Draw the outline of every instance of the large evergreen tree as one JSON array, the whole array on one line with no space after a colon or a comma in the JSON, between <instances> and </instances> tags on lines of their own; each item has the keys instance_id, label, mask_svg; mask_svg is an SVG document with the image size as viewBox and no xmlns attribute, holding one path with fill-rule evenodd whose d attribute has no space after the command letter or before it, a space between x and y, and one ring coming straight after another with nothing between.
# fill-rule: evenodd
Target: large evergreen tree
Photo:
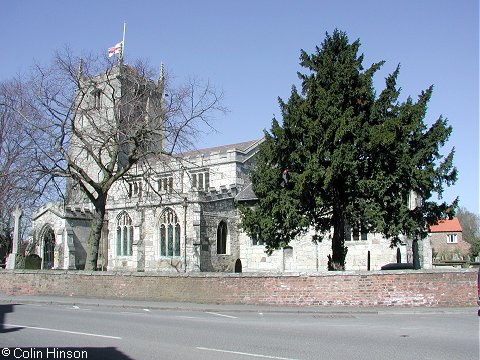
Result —
<instances>
[{"instance_id":1,"label":"large evergreen tree","mask_svg":"<svg viewBox=\"0 0 480 360\"><path fill-rule=\"evenodd\" d=\"M265 130L265 140L260 149L256 164L251 173L253 188L259 200L254 208L242 208L242 226L249 235L261 237L266 243L267 252L284 247L297 236L313 228L316 234L313 241L319 241L333 229L331 254L328 264L329 269L344 269L347 250L344 241L349 228L382 233L395 244L403 234L416 239L426 234L427 226L446 216L455 205L429 200L435 192L440 199L445 184L450 185L456 181L456 170L453 165L453 150L444 158L438 150L444 145L452 130L445 119L440 118L429 128L423 123L432 87L423 92L415 102L410 97L404 102L399 101L399 90L396 85L399 67L387 78L385 88L377 97L373 85L373 75L384 63L380 62L365 70L362 65L364 55L358 55L360 41L349 43L346 33L336 30L331 35L327 34L322 46L310 55L301 50L300 63L308 72L298 74L303 86L300 93L293 87L288 102L279 100L283 121L281 125L274 117L270 133ZM408 198L414 193L424 200L414 208L408 206Z\"/></svg>"}]
</instances>

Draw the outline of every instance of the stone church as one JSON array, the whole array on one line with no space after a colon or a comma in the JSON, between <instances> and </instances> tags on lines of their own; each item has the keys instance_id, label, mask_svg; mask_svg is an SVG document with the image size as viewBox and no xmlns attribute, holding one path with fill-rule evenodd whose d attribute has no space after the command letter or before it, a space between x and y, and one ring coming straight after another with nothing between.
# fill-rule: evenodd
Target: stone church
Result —
<instances>
[{"instance_id":1,"label":"stone church","mask_svg":"<svg viewBox=\"0 0 480 360\"><path fill-rule=\"evenodd\" d=\"M326 234L323 241L315 244L312 240L313 233L308 233L292 241L288 247L276 251L271 255L266 255L263 240L249 237L240 228L239 204L254 205L256 200L249 178L248 170L255 160L262 139L177 154L166 164L162 164L150 178L132 176L116 182L109 192L102 237L99 250L98 268L107 271L186 272L212 271L219 272L314 272L327 270L327 256L331 250L331 234ZM80 197L70 196L65 202L44 204L33 216L33 236L34 250L42 259L42 269L83 269L85 265L87 241L92 214L92 206ZM347 249L346 270L378 270L383 265L397 261L397 256L401 256L403 262L412 260L411 247L408 240L398 248L390 248L390 242L378 234L349 232L346 242ZM421 241L422 267L427 268L431 266L431 251L428 241ZM96 98L99 92L92 92Z\"/></svg>"}]
</instances>

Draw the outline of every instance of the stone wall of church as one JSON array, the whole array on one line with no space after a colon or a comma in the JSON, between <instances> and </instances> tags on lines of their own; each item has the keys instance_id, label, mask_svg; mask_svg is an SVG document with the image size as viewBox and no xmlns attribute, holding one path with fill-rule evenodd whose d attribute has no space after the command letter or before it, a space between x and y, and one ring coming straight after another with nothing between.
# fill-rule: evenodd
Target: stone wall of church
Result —
<instances>
[{"instance_id":1,"label":"stone wall of church","mask_svg":"<svg viewBox=\"0 0 480 360\"><path fill-rule=\"evenodd\" d=\"M238 240L239 236L238 222L239 218L234 203L233 198L229 197L228 198L207 202L202 204L202 224L203 229L201 236L205 245L201 251L201 270L208 271L233 272L236 260L240 257L240 245ZM226 250L224 254L217 254L218 242L218 229L221 222L225 222L227 231L226 236ZM208 243L208 251L207 248L207 241Z\"/></svg>"},{"instance_id":2,"label":"stone wall of church","mask_svg":"<svg viewBox=\"0 0 480 360\"><path fill-rule=\"evenodd\" d=\"M397 262L397 247L391 248L390 245L390 241L386 239L380 234L368 234L368 240L348 241L345 244L348 248L346 260L346 266L347 270L367 270L368 262L368 257L370 260L370 270L379 270L384 265ZM399 247L402 261L407 263L407 249L405 245L400 245Z\"/></svg>"},{"instance_id":3,"label":"stone wall of church","mask_svg":"<svg viewBox=\"0 0 480 360\"><path fill-rule=\"evenodd\" d=\"M154 206L134 208L120 208L109 211L108 232L109 251L108 270L117 271L146 271L183 272L185 268L184 263L184 248L183 243L185 238L184 233L184 209L182 205L178 203L172 203L161 206ZM159 222L162 215L166 209L172 209L176 215L180 229L180 239L181 247L179 250L179 256L166 257L160 254ZM134 238L133 236L132 254L122 256L117 253L117 219L125 211L132 220ZM187 240L187 261L190 265L193 261L192 247ZM192 237L193 230L187 225L187 238ZM189 213L193 212L193 206L186 212ZM187 224L192 221L187 215Z\"/></svg>"},{"instance_id":4,"label":"stone wall of church","mask_svg":"<svg viewBox=\"0 0 480 360\"><path fill-rule=\"evenodd\" d=\"M240 233L239 240L241 247L240 256L243 267L243 271L248 272L268 271L279 272L298 272L327 271L328 257L331 252L331 239L328 235L320 242L316 244L312 242L313 232L309 232L291 242L287 248L274 251L272 255L266 255L264 245L255 244L245 233ZM344 242L348 249L346 260L346 270L368 270L368 257L370 252L370 270L379 270L385 264L397 262L397 248L390 248L390 242L378 234L368 234L368 240L350 241ZM402 261L407 263L407 248L404 244L400 249ZM422 268L431 268L426 260Z\"/></svg>"},{"instance_id":5,"label":"stone wall of church","mask_svg":"<svg viewBox=\"0 0 480 360\"><path fill-rule=\"evenodd\" d=\"M318 272L327 270L328 256L331 252L331 234L327 234L321 243L311 243L314 233L310 232L291 241L288 247L275 251L270 255L265 254L264 244L252 241L239 227L240 217L234 198L248 182L248 168L255 160L253 147L247 153L220 146L220 150L202 152L187 156L184 160L167 164L159 164L159 173L150 179L128 178L115 184L110 191L107 204L106 226L104 232L106 260L101 263L110 271L164 272L168 273L193 272L232 272L241 270L245 272ZM390 248L390 242L377 234L368 234L367 240L348 241L344 244L348 247L346 262L346 270L367 270L369 262L371 270L379 270L383 265L397 261L397 249ZM70 239L76 251L75 268L82 268L85 262L87 237L89 230L73 212L68 223L61 223L55 228L68 227L69 235L62 235L66 239ZM171 209L176 217L176 234L180 234L180 244L173 255L161 254L160 241L160 219L166 209ZM133 232L130 252L119 251L118 244L117 224L120 214L128 214ZM426 241L421 248L423 268L431 268L431 254ZM411 244L399 247L403 262L411 262ZM219 247L219 226L224 223L225 247ZM53 223L45 214L37 223Z\"/></svg>"},{"instance_id":6,"label":"stone wall of church","mask_svg":"<svg viewBox=\"0 0 480 360\"><path fill-rule=\"evenodd\" d=\"M113 271L118 270L127 271L131 270L151 272L185 272L185 251L187 272L204 271L233 271L235 262L239 258L238 227L239 217L234 204L234 200L238 187L244 184L245 178L237 152L233 150L221 151L191 155L183 159L188 166L186 170L178 163L160 171L158 177L173 178L173 191L167 191L162 181L161 195L153 193L146 194L147 185L143 182L143 192L128 194L129 183L117 184L110 191L108 205L108 236L109 252L108 269ZM173 209L178 218L181 229L181 249L180 256L159 256L159 217L167 207ZM138 239L134 241L132 256L118 256L116 249L116 228L117 218L124 210L136 224L133 232ZM221 221L227 225L227 241L225 253L217 254L217 230ZM186 220L183 204L185 198L187 202ZM156 186L157 180L151 178L152 186ZM185 229L187 241L185 245Z\"/></svg>"}]
</instances>

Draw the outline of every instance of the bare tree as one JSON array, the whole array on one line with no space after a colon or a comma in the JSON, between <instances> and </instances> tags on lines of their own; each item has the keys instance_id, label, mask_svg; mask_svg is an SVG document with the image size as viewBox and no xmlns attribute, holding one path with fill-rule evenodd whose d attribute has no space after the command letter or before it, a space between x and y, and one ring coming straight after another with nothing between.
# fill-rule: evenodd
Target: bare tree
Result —
<instances>
[{"instance_id":1,"label":"bare tree","mask_svg":"<svg viewBox=\"0 0 480 360\"><path fill-rule=\"evenodd\" d=\"M28 219L32 209L41 201L46 200L42 195L52 194L47 189L36 171L37 163L34 159L35 155L31 138L28 134L29 129L22 115L31 114L31 109L25 99L25 87L19 79L8 80L0 83L0 245L8 254L11 245L12 219L11 213L16 205L20 204L26 214L22 228L22 237L25 237L25 232L29 227Z\"/></svg>"},{"instance_id":2,"label":"bare tree","mask_svg":"<svg viewBox=\"0 0 480 360\"><path fill-rule=\"evenodd\" d=\"M225 111L221 104L222 94L209 85L192 80L185 85L176 87L171 86L162 68L157 81L152 79L153 69L141 61L132 65L91 58L87 60L73 57L69 51L57 55L50 67L36 66L27 84L28 94L23 100L28 103L28 111L17 107L16 111L29 126L29 134L37 170L44 184L59 179L67 179L66 202L78 202L86 200L92 204L94 210L87 250L86 270L96 269L99 244L103 226L108 192L117 181L128 176L142 176L156 172L159 163L168 163L178 152L189 148L202 123L209 126L214 115Z\"/></svg>"},{"instance_id":3,"label":"bare tree","mask_svg":"<svg viewBox=\"0 0 480 360\"><path fill-rule=\"evenodd\" d=\"M457 211L457 216L461 224L463 232L463 239L471 245L470 253L474 256L479 256L480 252L480 216L477 214L468 210L464 207L460 207Z\"/></svg>"}]
</instances>

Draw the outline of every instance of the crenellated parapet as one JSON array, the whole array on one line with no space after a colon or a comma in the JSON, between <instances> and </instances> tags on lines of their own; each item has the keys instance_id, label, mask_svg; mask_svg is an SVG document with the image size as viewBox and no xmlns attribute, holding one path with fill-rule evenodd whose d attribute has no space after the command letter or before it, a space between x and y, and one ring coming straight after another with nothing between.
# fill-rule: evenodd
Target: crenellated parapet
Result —
<instances>
[{"instance_id":1,"label":"crenellated parapet","mask_svg":"<svg viewBox=\"0 0 480 360\"><path fill-rule=\"evenodd\" d=\"M230 186L222 185L218 188L210 187L207 191L203 192L202 200L205 202L215 201L229 199L234 199L238 192L238 190L237 185L233 184L228 185Z\"/></svg>"}]
</instances>

